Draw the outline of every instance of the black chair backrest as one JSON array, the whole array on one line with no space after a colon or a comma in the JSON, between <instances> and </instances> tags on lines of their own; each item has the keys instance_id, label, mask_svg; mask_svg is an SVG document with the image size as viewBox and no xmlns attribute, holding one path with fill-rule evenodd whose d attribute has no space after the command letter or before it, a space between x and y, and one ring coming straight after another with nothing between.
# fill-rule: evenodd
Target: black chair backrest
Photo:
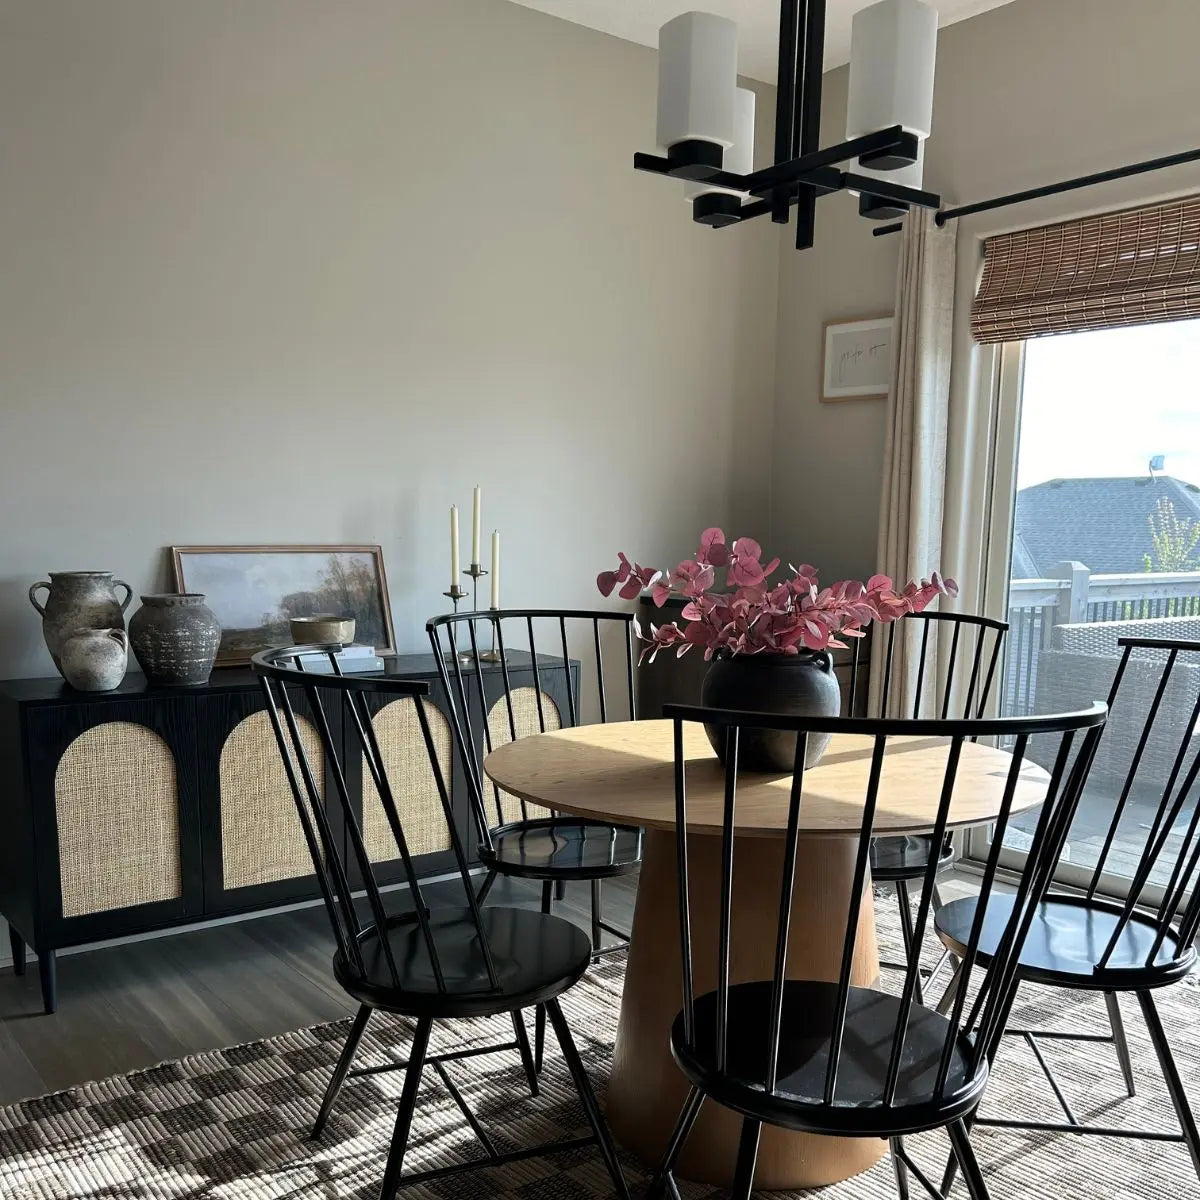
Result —
<instances>
[{"instance_id":1,"label":"black chair backrest","mask_svg":"<svg viewBox=\"0 0 1200 1200\"><path fill-rule=\"evenodd\" d=\"M402 974L412 977L413 971L400 972L388 937L381 934L395 923L414 919L419 927L428 970L438 993L499 988L498 978L471 883L468 864L453 812L449 787L436 751L425 704L429 683L378 676L341 676L331 652L331 674L303 670L297 657L323 648L305 646L263 651L253 656L252 667L261 685L303 831L340 954L358 975L376 977L382 965L392 986L400 988ZM413 700L465 901L452 900L455 909L465 908L475 926L478 975L467 974L467 987L458 968L458 987L448 986L430 913L405 835L403 798L393 788L372 719L369 697ZM356 747L375 786L401 859L415 911L398 917L387 913L376 872L351 795L347 762L350 747ZM311 762L301 721L301 713L315 726L324 760L325 796L318 782L321 764ZM364 938L379 930L379 954L364 955ZM364 920L355 902L354 888L362 889L370 920ZM342 738L334 737L334 713L341 722Z\"/></svg>"},{"instance_id":2,"label":"black chair backrest","mask_svg":"<svg viewBox=\"0 0 1200 1200\"><path fill-rule=\"evenodd\" d=\"M627 612L525 609L449 614L428 620L426 629L453 712L452 727L468 774L478 837L490 846L490 829L513 819L528 820L531 814L526 801L509 798L489 782L482 770L482 758L497 746L530 734L590 723L636 719L633 615ZM578 655L580 679L590 681L576 696L571 653ZM530 685L515 686L513 678L519 669ZM557 684L558 702L552 700L545 689Z\"/></svg>"},{"instance_id":3,"label":"black chair backrest","mask_svg":"<svg viewBox=\"0 0 1200 1200\"><path fill-rule=\"evenodd\" d=\"M1152 967L1164 951L1166 940L1175 931L1181 953L1189 947L1200 930L1200 799L1195 792L1200 762L1200 641L1124 637L1117 640L1122 651L1107 702L1123 717L1141 711L1143 702L1152 694L1087 891L1089 900L1096 896L1132 795L1143 788L1152 788L1157 797L1154 818L1146 828L1144 839L1137 827L1121 830L1120 842L1126 847L1142 842L1131 884L1118 921L1102 953L1099 966L1114 965L1111 958L1138 906L1152 913L1157 929L1142 965ZM1157 732L1173 755L1165 784L1148 764L1147 747ZM1147 894L1154 872L1168 876L1159 901L1152 905ZM1193 807L1183 835L1173 849L1169 843L1189 799ZM1160 721L1170 714L1174 729L1163 736ZM1183 712L1163 713L1165 697L1171 706L1183 704ZM1136 682L1129 669L1132 660L1140 668ZM1107 737L1112 738L1117 726L1111 722ZM1119 704L1128 691L1130 704Z\"/></svg>"},{"instance_id":4,"label":"black chair backrest","mask_svg":"<svg viewBox=\"0 0 1200 1200\"><path fill-rule=\"evenodd\" d=\"M787 718L689 706L666 705L665 714L674 720L676 828L686 828L688 807L683 723L701 722L724 731L725 756L719 911L716 950L717 972L715 1046L697 1046L687 837L676 838L683 967L683 1016L685 1037L696 1054L711 1056L718 1072L725 1070L730 981L730 931L734 889L734 836L737 823L738 745L742 728L769 728L797 732L778 905L769 1022L763 1033L765 1052L751 1060L762 1063L762 1078L748 1081L776 1093L792 896L804 795L805 759L808 736L823 733L859 734L872 739L840 969L831 1006L820 1008L828 1017L828 1061L822 1094L806 1098L812 1104L835 1105L862 897L870 883L869 858L889 740L913 735L946 739L947 755L932 833L935 843L944 839L955 798L956 780L965 745L976 736L1005 736L1015 744L999 803L995 835L980 885L980 899L962 962L963 975L951 1011L930 1100L945 1093L957 1037L966 1030L979 1027L968 1064L972 1079L982 1067L982 1058L1014 983L1019 951L1073 815L1107 713L1103 704L1082 711L1064 715L973 721ZM1030 852L1030 866L1020 880L1012 912L993 958L980 968L978 952L1003 840L1019 785L1029 786L1027 750L1031 736L1058 736L1058 747ZM914 1002L919 961L913 954L905 972L891 1040L879 1044L881 1072L878 1105L894 1104ZM931 855L915 925L916 944L922 944L930 911L937 857ZM815 1008L805 1016L812 1026L824 1019ZM968 1015L964 1003L972 990L976 997Z\"/></svg>"},{"instance_id":5,"label":"black chair backrest","mask_svg":"<svg viewBox=\"0 0 1200 1200\"><path fill-rule=\"evenodd\" d=\"M910 622L920 623L919 647L911 651L917 663L917 675L911 712L902 715L915 719L936 714L922 712L927 680L935 682L935 691L941 698L936 715L944 720L950 717L951 702L957 690L961 697L961 714L964 719L983 717L1009 627L1007 622L970 614L925 611L908 615L886 626L886 633L876 624L871 635L883 644L871 652L884 654L883 681L878 708L874 716L886 716L894 682L897 638L908 637L910 646L915 640ZM853 640L852 678L847 715L854 716L858 687L862 639ZM948 629L950 633L950 646L943 673L939 659L939 642ZM939 637L930 637L935 629L939 631Z\"/></svg>"}]
</instances>

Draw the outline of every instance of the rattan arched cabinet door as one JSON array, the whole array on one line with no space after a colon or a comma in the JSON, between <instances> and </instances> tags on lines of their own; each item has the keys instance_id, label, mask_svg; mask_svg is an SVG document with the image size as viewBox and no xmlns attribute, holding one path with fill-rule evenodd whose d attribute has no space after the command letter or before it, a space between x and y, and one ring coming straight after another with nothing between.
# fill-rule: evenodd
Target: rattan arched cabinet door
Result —
<instances>
[{"instance_id":1,"label":"rattan arched cabinet door","mask_svg":"<svg viewBox=\"0 0 1200 1200\"><path fill-rule=\"evenodd\" d=\"M197 697L197 735L204 870L205 913L216 914L316 898L320 893L277 741L259 689ZM326 763L320 736L300 695L293 698L309 765L322 795L326 786ZM341 735L337 712L330 712L330 733L337 746ZM335 804L328 806L332 817L339 807Z\"/></svg>"},{"instance_id":2,"label":"rattan arched cabinet door","mask_svg":"<svg viewBox=\"0 0 1200 1200\"><path fill-rule=\"evenodd\" d=\"M454 869L448 828L427 754L413 700L370 697L369 701L376 737L401 818L408 847L421 874L434 875ZM356 734L351 730L345 739L347 780L354 796L354 806L377 881L385 885L404 881L405 876L396 842L373 779L363 759ZM430 730L446 784L451 792L456 824L465 843L470 845L463 782L456 758L450 717L438 694L424 701ZM350 862L352 874L357 877L357 864Z\"/></svg>"},{"instance_id":3,"label":"rattan arched cabinet door","mask_svg":"<svg viewBox=\"0 0 1200 1200\"><path fill-rule=\"evenodd\" d=\"M143 701L114 700L106 703L42 708L30 714L31 778L41 881L39 907L47 945L62 947L168 924L200 915L203 909L191 699Z\"/></svg>"}]
</instances>

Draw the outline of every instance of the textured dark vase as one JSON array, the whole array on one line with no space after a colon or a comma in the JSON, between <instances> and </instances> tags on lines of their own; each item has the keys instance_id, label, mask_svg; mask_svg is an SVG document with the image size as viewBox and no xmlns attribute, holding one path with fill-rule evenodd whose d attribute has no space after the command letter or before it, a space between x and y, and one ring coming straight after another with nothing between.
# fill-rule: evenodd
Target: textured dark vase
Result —
<instances>
[{"instance_id":1,"label":"textured dark vase","mask_svg":"<svg viewBox=\"0 0 1200 1200\"><path fill-rule=\"evenodd\" d=\"M221 640L221 626L205 602L205 595L197 593L142 595L142 605L129 622L129 642L149 683L163 686L200 685L208 681Z\"/></svg>"},{"instance_id":2,"label":"textured dark vase","mask_svg":"<svg viewBox=\"0 0 1200 1200\"><path fill-rule=\"evenodd\" d=\"M830 656L824 652L794 655L762 654L713 660L702 685L702 702L705 706L794 716L835 717L840 714L841 696ZM778 774L792 771L794 765L797 735L781 731L742 729L739 736L738 758L739 770ZM831 734L809 735L805 759L807 767L815 766L829 745ZM707 735L720 760L724 761L724 730L706 726Z\"/></svg>"}]
</instances>

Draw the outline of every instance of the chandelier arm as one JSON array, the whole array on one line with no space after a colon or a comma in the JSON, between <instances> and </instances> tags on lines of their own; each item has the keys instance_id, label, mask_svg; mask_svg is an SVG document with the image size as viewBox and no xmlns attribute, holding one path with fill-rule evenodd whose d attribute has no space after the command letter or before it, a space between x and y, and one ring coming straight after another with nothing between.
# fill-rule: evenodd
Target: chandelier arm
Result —
<instances>
[{"instance_id":1,"label":"chandelier arm","mask_svg":"<svg viewBox=\"0 0 1200 1200\"><path fill-rule=\"evenodd\" d=\"M634 169L705 184L714 187L722 187L737 190L743 190L746 177L738 174L709 168L700 164L678 165L666 157L636 151L634 158Z\"/></svg>"},{"instance_id":2,"label":"chandelier arm","mask_svg":"<svg viewBox=\"0 0 1200 1200\"><path fill-rule=\"evenodd\" d=\"M819 150L822 100L826 0L807 0L805 22L803 68L800 90L796 100L799 137L796 149L801 157ZM795 243L797 250L809 248L814 244L817 194L810 189L801 192L797 209Z\"/></svg>"},{"instance_id":3,"label":"chandelier arm","mask_svg":"<svg viewBox=\"0 0 1200 1200\"><path fill-rule=\"evenodd\" d=\"M904 133L902 126L893 126L869 134L768 167L743 177L742 189L761 197L780 188L794 186L800 177L816 169L833 165L874 152L885 150L902 144Z\"/></svg>"},{"instance_id":4,"label":"chandelier arm","mask_svg":"<svg viewBox=\"0 0 1200 1200\"><path fill-rule=\"evenodd\" d=\"M783 164L795 157L795 126L798 114L797 90L800 46L800 7L803 0L781 0L779 30L775 143L775 164ZM774 223L787 224L792 201L791 189L781 190L772 196L772 219Z\"/></svg>"},{"instance_id":5,"label":"chandelier arm","mask_svg":"<svg viewBox=\"0 0 1200 1200\"><path fill-rule=\"evenodd\" d=\"M926 208L939 209L942 199L938 194L893 183L884 179L859 175L852 172L842 172L842 185L865 194Z\"/></svg>"}]
</instances>

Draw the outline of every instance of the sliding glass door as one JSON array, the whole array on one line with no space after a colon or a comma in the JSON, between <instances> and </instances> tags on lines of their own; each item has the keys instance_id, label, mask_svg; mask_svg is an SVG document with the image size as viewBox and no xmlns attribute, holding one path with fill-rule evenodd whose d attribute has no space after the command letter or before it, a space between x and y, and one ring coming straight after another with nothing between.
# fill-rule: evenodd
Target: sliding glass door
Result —
<instances>
[{"instance_id":1,"label":"sliding glass door","mask_svg":"<svg viewBox=\"0 0 1200 1200\"><path fill-rule=\"evenodd\" d=\"M1200 320L1042 337L1004 350L1001 382L1001 417L997 448L997 478L1013 479L1015 487L996 498L993 529L1007 554L1009 635L998 701L1003 714L1067 710L1106 697L1115 673L1119 636L1200 637ZM1163 732L1149 742L1138 788L1131 794L1106 863L1106 890L1122 891L1141 847L1200 683L1167 690L1155 723ZM1118 711L1072 832L1064 874L1068 880L1088 877L1096 863L1152 694ZM1018 866L1036 815L1020 820L1006 837L1006 860ZM977 857L986 847L988 834L973 837L969 850ZM1152 671L1152 664L1133 662L1130 671ZM1192 817L1193 800L1180 813L1183 824Z\"/></svg>"}]
</instances>

